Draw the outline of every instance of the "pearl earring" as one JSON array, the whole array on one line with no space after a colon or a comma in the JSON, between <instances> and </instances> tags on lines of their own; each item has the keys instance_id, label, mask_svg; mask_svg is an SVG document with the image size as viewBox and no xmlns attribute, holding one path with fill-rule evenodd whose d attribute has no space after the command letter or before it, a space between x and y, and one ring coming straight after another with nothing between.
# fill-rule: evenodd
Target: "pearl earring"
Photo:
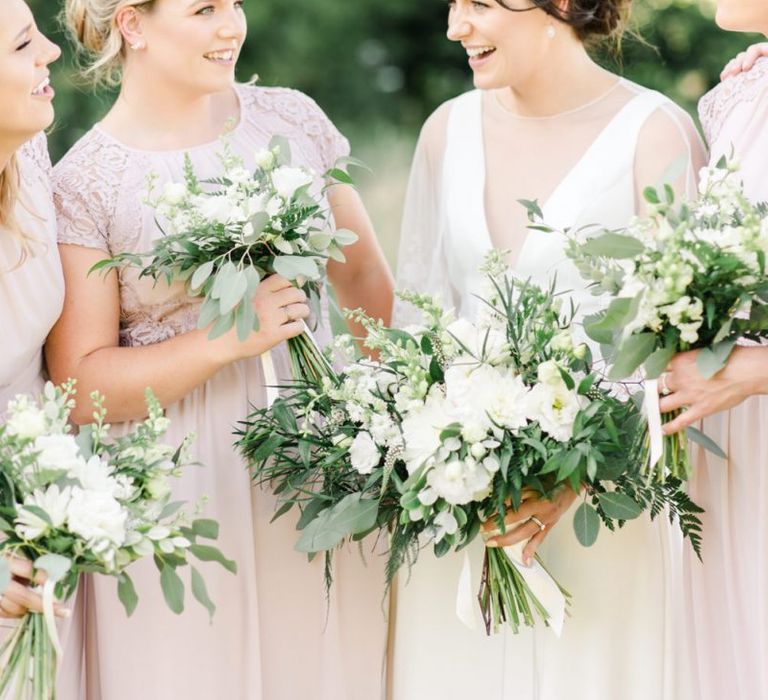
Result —
<instances>
[{"instance_id":1,"label":"pearl earring","mask_svg":"<svg viewBox=\"0 0 768 700\"><path fill-rule=\"evenodd\" d=\"M546 36L550 39L554 39L556 35L556 30L554 25L551 24L547 26L546 32Z\"/></svg>"},{"instance_id":2,"label":"pearl earring","mask_svg":"<svg viewBox=\"0 0 768 700\"><path fill-rule=\"evenodd\" d=\"M144 43L141 41L137 41L131 44L130 43L130 48L135 51L139 50L144 48Z\"/></svg>"}]
</instances>

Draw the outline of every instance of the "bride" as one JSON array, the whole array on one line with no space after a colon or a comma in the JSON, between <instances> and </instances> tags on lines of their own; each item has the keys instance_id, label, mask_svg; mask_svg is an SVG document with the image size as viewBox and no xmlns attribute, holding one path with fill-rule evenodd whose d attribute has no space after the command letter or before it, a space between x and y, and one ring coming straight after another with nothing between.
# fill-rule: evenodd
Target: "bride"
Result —
<instances>
[{"instance_id":1,"label":"bride","mask_svg":"<svg viewBox=\"0 0 768 700\"><path fill-rule=\"evenodd\" d=\"M439 294L462 315L473 315L482 280L477 271L488 248L509 250L509 264L517 276L545 284L555 274L559 289L568 292L582 315L596 310L596 302L565 255L561 236L526 230L526 213L518 199L538 200L549 225L560 228L596 223L609 228L624 226L643 206L642 189L666 180L680 192L693 188L704 150L690 119L666 97L616 76L595 64L586 49L594 40L619 36L631 0L453 0L449 5L448 38L466 48L476 89L440 106L423 127L413 165L403 224L398 287ZM438 560L426 549L409 577L404 574L398 583L391 688L392 700L477 697L487 700L684 700L673 691L676 669L669 639L677 607L671 596L677 588L668 573L679 565L681 545L663 519L633 521L616 534L603 533L595 546L587 550L577 543L568 513L578 496L564 490L555 501L528 501L509 521L528 520L505 535L501 544L528 541L523 557L530 558L538 549L552 572L574 594L571 615L559 640L545 627L486 638L482 631L465 628L456 616L456 592L463 556L452 554ZM418 322L405 307L396 310L398 324ZM473 570L479 572L482 545L471 554Z\"/></svg>"}]
</instances>

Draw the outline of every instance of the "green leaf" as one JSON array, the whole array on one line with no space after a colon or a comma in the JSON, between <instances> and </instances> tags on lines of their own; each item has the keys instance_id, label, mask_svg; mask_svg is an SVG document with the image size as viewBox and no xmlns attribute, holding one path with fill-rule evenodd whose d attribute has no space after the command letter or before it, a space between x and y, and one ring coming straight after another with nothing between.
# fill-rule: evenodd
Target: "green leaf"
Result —
<instances>
[{"instance_id":1,"label":"green leaf","mask_svg":"<svg viewBox=\"0 0 768 700\"><path fill-rule=\"evenodd\" d=\"M279 135L274 135L271 139L269 145L269 150L276 152L276 160L278 165L290 165L291 161L291 150L289 141L286 137Z\"/></svg>"},{"instance_id":2,"label":"green leaf","mask_svg":"<svg viewBox=\"0 0 768 700\"><path fill-rule=\"evenodd\" d=\"M327 172L327 176L335 180L340 183L345 184L354 184L353 178L347 173L345 171L338 168L333 168Z\"/></svg>"},{"instance_id":3,"label":"green leaf","mask_svg":"<svg viewBox=\"0 0 768 700\"><path fill-rule=\"evenodd\" d=\"M309 553L330 550L342 541L346 536L369 530L375 525L378 511L378 501L371 499L363 499L360 492L348 495L334 506L323 511L304 529L296 547L298 551Z\"/></svg>"},{"instance_id":4,"label":"green leaf","mask_svg":"<svg viewBox=\"0 0 768 700\"><path fill-rule=\"evenodd\" d=\"M638 239L632 236L610 232L589 239L581 246L584 253L598 257L603 257L615 259L630 259L639 256L645 249L644 244Z\"/></svg>"},{"instance_id":5,"label":"green leaf","mask_svg":"<svg viewBox=\"0 0 768 700\"><path fill-rule=\"evenodd\" d=\"M273 415L284 432L295 434L298 430L298 425L294 414L292 410L284 400L279 399L274 402L272 409Z\"/></svg>"},{"instance_id":6,"label":"green leaf","mask_svg":"<svg viewBox=\"0 0 768 700\"><path fill-rule=\"evenodd\" d=\"M643 195L646 201L652 204L660 204L660 199L658 193L656 189L652 187L646 187L643 191Z\"/></svg>"},{"instance_id":7,"label":"green leaf","mask_svg":"<svg viewBox=\"0 0 768 700\"><path fill-rule=\"evenodd\" d=\"M710 379L721 370L725 366L736 343L736 339L729 339L718 343L710 347L700 350L697 355L696 362L698 370L704 379Z\"/></svg>"},{"instance_id":8,"label":"green leaf","mask_svg":"<svg viewBox=\"0 0 768 700\"><path fill-rule=\"evenodd\" d=\"M192 522L192 528L196 535L203 538L214 540L218 538L219 534L219 524L217 521L210 519L197 519Z\"/></svg>"},{"instance_id":9,"label":"green leaf","mask_svg":"<svg viewBox=\"0 0 768 700\"><path fill-rule=\"evenodd\" d=\"M275 257L273 265L275 272L292 281L299 277L303 277L313 281L319 277L318 267L314 259L309 257L284 255Z\"/></svg>"},{"instance_id":10,"label":"green leaf","mask_svg":"<svg viewBox=\"0 0 768 700\"><path fill-rule=\"evenodd\" d=\"M598 497L601 506L607 516L614 519L626 521L639 517L642 512L642 507L626 494L614 492L600 493Z\"/></svg>"},{"instance_id":11,"label":"green leaf","mask_svg":"<svg viewBox=\"0 0 768 700\"><path fill-rule=\"evenodd\" d=\"M214 340L228 332L234 326L234 315L231 311L223 316L219 317L217 321L213 325L207 336L210 340Z\"/></svg>"},{"instance_id":12,"label":"green leaf","mask_svg":"<svg viewBox=\"0 0 768 700\"><path fill-rule=\"evenodd\" d=\"M692 426L688 426L685 430L686 437L693 442L698 444L713 454L722 459L727 459L727 455L715 441L700 430Z\"/></svg>"},{"instance_id":13,"label":"green leaf","mask_svg":"<svg viewBox=\"0 0 768 700\"><path fill-rule=\"evenodd\" d=\"M214 261L208 261L196 269L189 283L189 289L193 294L199 292L201 287L203 286L213 272L214 265Z\"/></svg>"},{"instance_id":14,"label":"green leaf","mask_svg":"<svg viewBox=\"0 0 768 700\"><path fill-rule=\"evenodd\" d=\"M235 316L238 339L243 343L247 338L254 329L256 319L256 315L252 305L249 299L250 295L246 292L245 298L236 311Z\"/></svg>"},{"instance_id":15,"label":"green leaf","mask_svg":"<svg viewBox=\"0 0 768 700\"><path fill-rule=\"evenodd\" d=\"M72 562L69 558L53 553L49 553L37 558L34 562L34 568L45 571L48 579L54 582L60 581L72 567Z\"/></svg>"},{"instance_id":16,"label":"green leaf","mask_svg":"<svg viewBox=\"0 0 768 700\"><path fill-rule=\"evenodd\" d=\"M634 300L629 298L619 298L613 300L605 311L584 317L584 329L589 337L599 343L613 344L614 335L624 327Z\"/></svg>"},{"instance_id":17,"label":"green leaf","mask_svg":"<svg viewBox=\"0 0 768 700\"><path fill-rule=\"evenodd\" d=\"M220 311L221 315L229 314L241 301L246 294L248 286L248 281L244 272L238 271L236 274L227 279L220 297Z\"/></svg>"},{"instance_id":18,"label":"green leaf","mask_svg":"<svg viewBox=\"0 0 768 700\"><path fill-rule=\"evenodd\" d=\"M182 581L173 567L166 564L161 571L161 586L165 600L170 610L176 614L181 614L184 609L184 586Z\"/></svg>"},{"instance_id":19,"label":"green leaf","mask_svg":"<svg viewBox=\"0 0 768 700\"><path fill-rule=\"evenodd\" d=\"M238 271L236 267L233 263L228 261L220 267L215 276L213 285L210 292L210 296L215 299L220 299L225 290L229 280L238 274Z\"/></svg>"},{"instance_id":20,"label":"green leaf","mask_svg":"<svg viewBox=\"0 0 768 700\"><path fill-rule=\"evenodd\" d=\"M130 617L136 609L138 602L138 596L131 578L124 572L118 576L118 598L123 605L127 616Z\"/></svg>"},{"instance_id":21,"label":"green leaf","mask_svg":"<svg viewBox=\"0 0 768 700\"><path fill-rule=\"evenodd\" d=\"M645 362L644 366L647 378L652 379L658 378L666 369L669 363L676 353L676 347L662 347L654 351Z\"/></svg>"},{"instance_id":22,"label":"green leaf","mask_svg":"<svg viewBox=\"0 0 768 700\"><path fill-rule=\"evenodd\" d=\"M328 502L324 499L316 498L307 503L302 509L301 514L296 526L296 530L303 530L316 518L318 514L328 506Z\"/></svg>"},{"instance_id":23,"label":"green leaf","mask_svg":"<svg viewBox=\"0 0 768 700\"><path fill-rule=\"evenodd\" d=\"M186 501L175 501L169 503L165 505L158 518L158 520L163 520L175 514L181 507L185 505Z\"/></svg>"},{"instance_id":24,"label":"green leaf","mask_svg":"<svg viewBox=\"0 0 768 700\"><path fill-rule=\"evenodd\" d=\"M624 379L632 375L637 369L651 355L658 338L652 333L640 333L631 335L623 341L617 353L615 361L609 373L609 379L614 380Z\"/></svg>"},{"instance_id":25,"label":"green leaf","mask_svg":"<svg viewBox=\"0 0 768 700\"><path fill-rule=\"evenodd\" d=\"M11 576L10 565L8 561L4 556L0 556L0 596L4 593L11 581Z\"/></svg>"},{"instance_id":26,"label":"green leaf","mask_svg":"<svg viewBox=\"0 0 768 700\"><path fill-rule=\"evenodd\" d=\"M594 544L598 536L600 528L600 519L595 509L589 504L585 502L579 506L574 515L574 530L578 540L584 546L588 547Z\"/></svg>"},{"instance_id":27,"label":"green leaf","mask_svg":"<svg viewBox=\"0 0 768 700\"><path fill-rule=\"evenodd\" d=\"M351 245L355 243L360 239L357 233L345 228L338 228L333 233L333 239L337 246L341 247Z\"/></svg>"},{"instance_id":28,"label":"green leaf","mask_svg":"<svg viewBox=\"0 0 768 700\"><path fill-rule=\"evenodd\" d=\"M206 545L196 544L192 544L189 549L192 554L201 561L213 561L218 563L233 574L237 574L237 564L233 561L225 558L221 551L214 547Z\"/></svg>"},{"instance_id":29,"label":"green leaf","mask_svg":"<svg viewBox=\"0 0 768 700\"><path fill-rule=\"evenodd\" d=\"M197 324L197 328L201 330L206 328L219 317L219 310L220 306L218 300L208 296L204 300L201 306Z\"/></svg>"},{"instance_id":30,"label":"green leaf","mask_svg":"<svg viewBox=\"0 0 768 700\"><path fill-rule=\"evenodd\" d=\"M197 601L207 609L211 623L216 609L215 605L211 600L208 594L206 585L202 576L194 566L190 566L191 572L191 587L193 595Z\"/></svg>"},{"instance_id":31,"label":"green leaf","mask_svg":"<svg viewBox=\"0 0 768 700\"><path fill-rule=\"evenodd\" d=\"M53 523L48 513L44 510L38 506L30 504L20 506L20 510L25 510L31 513L39 518L48 525L52 528L53 527Z\"/></svg>"},{"instance_id":32,"label":"green leaf","mask_svg":"<svg viewBox=\"0 0 768 700\"><path fill-rule=\"evenodd\" d=\"M0 532L10 532L14 530L13 526L4 518L0 517Z\"/></svg>"}]
</instances>

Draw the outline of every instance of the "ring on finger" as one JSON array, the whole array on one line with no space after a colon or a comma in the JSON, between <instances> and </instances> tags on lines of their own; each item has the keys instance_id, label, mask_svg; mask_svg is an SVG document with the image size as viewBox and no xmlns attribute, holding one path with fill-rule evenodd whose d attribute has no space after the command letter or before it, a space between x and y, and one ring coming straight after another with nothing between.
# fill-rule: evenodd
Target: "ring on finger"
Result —
<instances>
[{"instance_id":1,"label":"ring on finger","mask_svg":"<svg viewBox=\"0 0 768 700\"><path fill-rule=\"evenodd\" d=\"M539 519L535 516L530 516L529 520L538 526L540 531L543 532L546 528L546 524L544 523Z\"/></svg>"},{"instance_id":2,"label":"ring on finger","mask_svg":"<svg viewBox=\"0 0 768 700\"><path fill-rule=\"evenodd\" d=\"M668 372L663 372L658 379L659 383L660 393L664 396L668 396L671 392L670 387L669 389L667 378L668 380Z\"/></svg>"}]
</instances>

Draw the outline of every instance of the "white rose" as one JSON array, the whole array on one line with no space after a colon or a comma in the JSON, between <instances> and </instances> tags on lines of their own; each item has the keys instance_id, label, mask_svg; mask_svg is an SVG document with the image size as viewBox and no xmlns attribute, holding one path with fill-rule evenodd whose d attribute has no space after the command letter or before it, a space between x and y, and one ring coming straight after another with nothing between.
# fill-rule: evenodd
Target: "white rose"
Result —
<instances>
[{"instance_id":1,"label":"white rose","mask_svg":"<svg viewBox=\"0 0 768 700\"><path fill-rule=\"evenodd\" d=\"M66 520L68 507L71 496L71 487L66 487L60 490L58 486L54 484L48 487L45 491L37 490L24 500L24 505L32 505L41 509L47 514L55 529L61 528ZM18 511L16 521L16 531L19 536L26 539L33 540L47 533L50 529L48 522L22 507Z\"/></svg>"},{"instance_id":2,"label":"white rose","mask_svg":"<svg viewBox=\"0 0 768 700\"><path fill-rule=\"evenodd\" d=\"M46 419L44 411L35 405L24 400L24 407L12 412L6 423L6 427L8 431L22 439L33 439L42 435L46 429Z\"/></svg>"},{"instance_id":3,"label":"white rose","mask_svg":"<svg viewBox=\"0 0 768 700\"><path fill-rule=\"evenodd\" d=\"M154 476L146 482L145 487L146 490L151 499L160 501L171 495L171 487L167 478L162 473Z\"/></svg>"},{"instance_id":4,"label":"white rose","mask_svg":"<svg viewBox=\"0 0 768 700\"><path fill-rule=\"evenodd\" d=\"M87 491L74 487L67 511L67 518L69 530L78 535L91 544L107 542L115 546L121 546L125 540L127 514L116 500L107 493L92 491Z\"/></svg>"},{"instance_id":5,"label":"white rose","mask_svg":"<svg viewBox=\"0 0 768 700\"><path fill-rule=\"evenodd\" d=\"M87 461L81 459L77 465L71 470L70 474L79 481L83 489L102 492L114 496L119 489L119 485L116 479L112 476L113 470L111 466L103 461L97 456L93 456Z\"/></svg>"},{"instance_id":6,"label":"white rose","mask_svg":"<svg viewBox=\"0 0 768 700\"><path fill-rule=\"evenodd\" d=\"M369 433L364 431L357 434L351 445L349 450L352 466L359 474L370 474L374 468L380 463L381 457L378 447Z\"/></svg>"},{"instance_id":7,"label":"white rose","mask_svg":"<svg viewBox=\"0 0 768 700\"><path fill-rule=\"evenodd\" d=\"M491 474L473 459L469 458L465 460L456 460L446 463L438 464L427 473L427 483L439 496L452 505L460 505L485 498L489 493L491 481Z\"/></svg>"},{"instance_id":8,"label":"white rose","mask_svg":"<svg viewBox=\"0 0 768 700\"><path fill-rule=\"evenodd\" d=\"M223 196L203 196L198 198L196 205L197 210L201 217L205 220L223 224L229 223L232 219L233 206L229 200Z\"/></svg>"},{"instance_id":9,"label":"white rose","mask_svg":"<svg viewBox=\"0 0 768 700\"><path fill-rule=\"evenodd\" d=\"M294 168L286 166L282 166L273 171L271 176L273 185L278 194L286 200L291 198L299 188L311 184L312 180L312 176L304 170L299 168Z\"/></svg>"},{"instance_id":10,"label":"white rose","mask_svg":"<svg viewBox=\"0 0 768 700\"><path fill-rule=\"evenodd\" d=\"M34 444L34 449L38 454L37 463L41 469L56 471L61 471L71 474L81 465L82 460L76 440L72 435L64 434L56 435L42 435L36 438Z\"/></svg>"},{"instance_id":11,"label":"white rose","mask_svg":"<svg viewBox=\"0 0 768 700\"><path fill-rule=\"evenodd\" d=\"M560 442L566 442L570 440L573 434L573 426L584 399L574 392L569 390L562 381L558 384L538 384L528 393L528 415L530 419L538 422L543 431L547 433Z\"/></svg>"}]
</instances>

